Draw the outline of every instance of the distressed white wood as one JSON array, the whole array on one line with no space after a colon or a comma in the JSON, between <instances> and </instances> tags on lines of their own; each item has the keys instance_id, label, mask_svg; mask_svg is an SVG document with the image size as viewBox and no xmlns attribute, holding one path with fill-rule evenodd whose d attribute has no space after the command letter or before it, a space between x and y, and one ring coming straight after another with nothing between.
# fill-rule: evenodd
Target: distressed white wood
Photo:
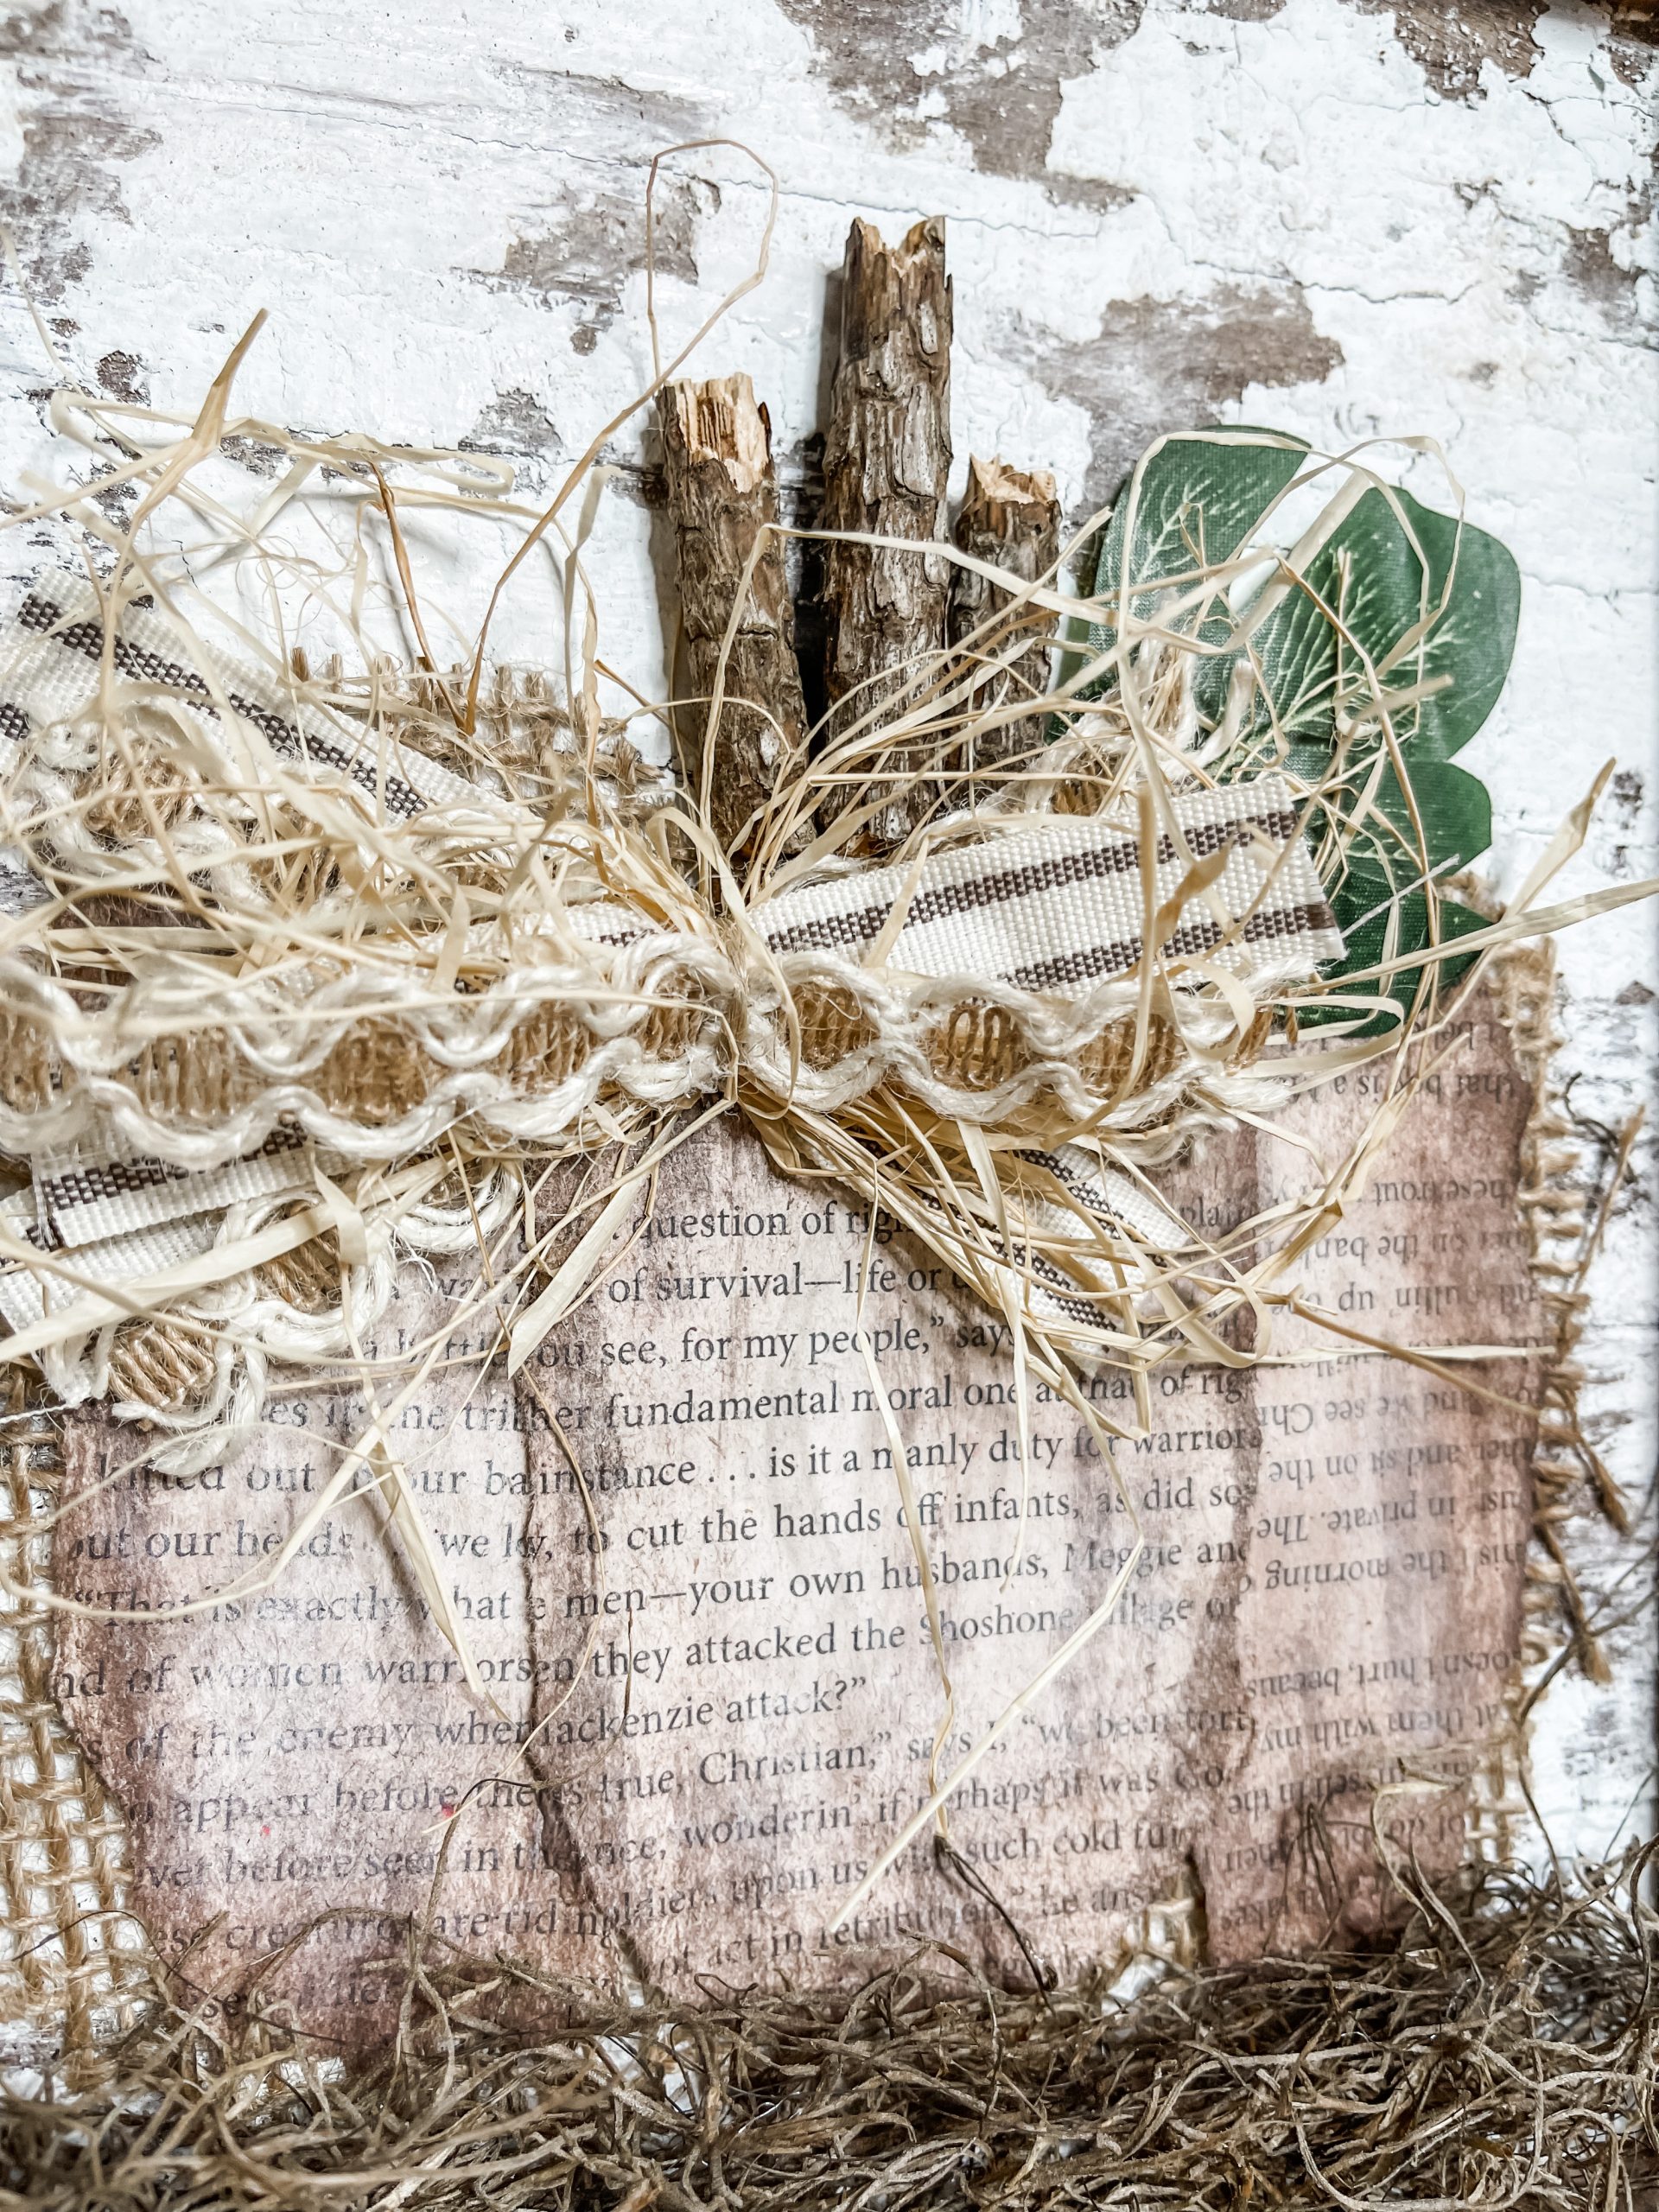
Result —
<instances>
[{"instance_id":1,"label":"distressed white wood","mask_svg":"<svg viewBox=\"0 0 1659 2212\"><path fill-rule=\"evenodd\" d=\"M0 192L33 294L79 374L190 407L257 308L272 315L239 385L241 404L284 422L448 443L467 437L515 457L538 491L650 374L642 264L645 162L671 141L730 133L775 163L783 194L771 276L706 349L707 371L747 369L771 406L786 482L823 413L826 283L855 212L893 227L943 210L957 286L957 448L1053 467L1080 521L1153 429L1216 417L1285 426L1329 447L1402 432L1439 439L1478 520L1516 550L1527 593L1513 678L1468 760L1499 798L1494 877L1515 886L1606 756L1624 772L1565 891L1656 872L1652 281L1646 270L1653 55L1590 6L1468 10L1474 27L1425 0L709 0L641 11L635 0L370 7L357 0L36 1L12 9L0 39ZM1655 1634L1650 1605L1612 1636L1614 1687L1559 1682L1535 1732L1535 1791L1558 1848L1596 1851L1651 1809ZM1649 1095L1658 1041L1654 912L1639 908L1595 923L1562 943L1567 1067L1582 1114L1617 1127ZM1656 1242L1650 1147L1594 1278L1586 1402L1610 1462L1634 1497L1646 1492L1655 1457ZM671 343L747 264L766 204L752 163L717 149L681 158L665 185L660 315ZM639 420L620 433L591 553L609 658L649 696L664 683ZM0 302L0 443L10 483L44 458L40 394L54 376L14 289ZM544 655L556 629L550 587L536 575L513 597L497 640L514 654ZM434 570L459 630L478 618L487 569L480 545ZM1577 1550L1592 1586L1630 1570L1635 1551L1586 1522ZM1430 458L1400 455L1415 489L1441 495ZM0 558L15 573L33 556L15 537Z\"/></svg>"}]
</instances>

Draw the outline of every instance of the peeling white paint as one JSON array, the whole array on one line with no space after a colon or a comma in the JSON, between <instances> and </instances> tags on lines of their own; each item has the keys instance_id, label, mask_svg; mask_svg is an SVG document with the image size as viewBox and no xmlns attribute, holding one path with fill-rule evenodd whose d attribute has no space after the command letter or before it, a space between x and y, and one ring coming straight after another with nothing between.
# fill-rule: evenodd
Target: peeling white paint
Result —
<instances>
[{"instance_id":1,"label":"peeling white paint","mask_svg":"<svg viewBox=\"0 0 1659 2212\"><path fill-rule=\"evenodd\" d=\"M854 212L888 226L944 211L957 296L957 446L1053 466L1075 507L1096 447L1114 435L1110 392L1085 404L1053 365L1079 362L1127 302L1169 342L1216 318L1224 354L1228 296L1279 301L1338 365L1243 384L1222 410L1338 448L1382 434L1438 438L1478 520L1504 536L1520 557L1527 594L1513 680L1468 761L1497 795L1497 880L1514 887L1609 754L1641 778L1641 797L1600 828L1564 892L1656 872L1655 529L1649 95L1612 67L1605 13L1570 5L1541 18L1529 77L1485 63L1477 99L1442 99L1382 15L1332 0L1293 0L1262 21L1153 0L1128 38L1132 6L1045 0L895 9L906 109L895 119L835 95L813 37L769 0L721 0L653 12L646 35L634 0L525 10L508 0L369 9L353 0L128 0L124 17L74 0L13 12L0 113L0 172L16 181L18 246L81 374L113 351L135 356L158 405L191 407L256 309L272 314L240 385L241 404L283 421L438 443L535 420L526 480L538 486L651 372L642 274L627 262L650 151L675 139L729 133L776 164L784 194L770 281L709 344L706 367L748 369L771 407L785 464L820 420L825 283ZM1560 1849L1601 1849L1621 1819L1646 1821L1652 1786L1654 1624L1650 1609L1616 1635L1617 1685L1558 1684L1536 1733L1537 1796ZM1652 912L1632 909L1568 937L1560 949L1575 1105L1612 1126L1648 1097L1659 1040L1654 930ZM1641 1190L1616 1218L1594 1282L1587 1397L1615 1472L1640 1496L1654 1468L1653 1375L1659 1315L1651 1154ZM671 344L748 264L766 204L752 165L717 149L681 165L712 186L690 243L698 276L665 275L658 305ZM1077 22L1051 139L1014 177L977 169L952 87L970 63L1014 99L1036 82L1035 29ZM645 511L616 496L605 502L591 556L612 658L650 695L664 683ZM11 478L43 458L36 391L51 378L31 322L11 291L0 304L0 424ZM549 650L551 595L536 583L513 597L499 643L527 657ZM456 624L476 620L486 578L479 553L442 575ZM1579 1546L1591 1582L1614 1578L1630 1554L1587 1527ZM1437 496L1430 461L1402 454L1415 489ZM640 461L638 424L616 442L620 461ZM24 135L57 122L49 160Z\"/></svg>"}]
</instances>

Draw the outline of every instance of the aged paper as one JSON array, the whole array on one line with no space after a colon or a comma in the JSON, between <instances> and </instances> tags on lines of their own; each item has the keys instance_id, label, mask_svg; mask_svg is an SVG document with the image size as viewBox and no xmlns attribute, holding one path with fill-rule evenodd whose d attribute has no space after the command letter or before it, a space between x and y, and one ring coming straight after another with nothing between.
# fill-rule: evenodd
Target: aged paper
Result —
<instances>
[{"instance_id":1,"label":"aged paper","mask_svg":"<svg viewBox=\"0 0 1659 2212\"><path fill-rule=\"evenodd\" d=\"M365 1422L361 1398L320 1391L282 1402L253 1450L193 1478L156 1476L133 1431L77 1421L55 1558L59 1589L124 1618L65 1620L58 1687L68 1717L131 1818L141 1913L169 1952L213 1922L190 1974L346 2037L382 2026L407 1915L443 1945L531 1955L563 1971L685 1990L714 1980L836 1982L933 1937L1008 1981L1107 1956L1148 1906L1197 1883L1214 1954L1234 1958L1367 1924L1380 1910L1371 1808L1432 1866L1459 1856L1465 1811L1456 1781L1498 1721L1518 1643L1535 1370L1520 1357L1459 1368L1503 1404L1398 1359L1338 1357L1304 1328L1300 1364L1172 1370L1156 1382L1154 1431L1106 1463L1073 1407L1038 1387L1024 1463L1004 1329L846 1195L779 1180L750 1133L728 1116L671 1158L651 1226L514 1387L454 1359L395 1428L409 1484L435 1535L489 1692L475 1696L420 1598L377 1487L346 1500L270 1587L251 1582ZM1415 1346L1525 1346L1539 1336L1516 1188L1528 1099L1500 1027L1479 1001L1465 1038L1304 1274L1306 1296L1354 1330ZM945 1777L1107 1596L1135 1541L1126 1491L1147 1537L1129 1585L1095 1637L950 1796L947 1853L926 1833L849 1913L869 1870L927 1795L945 1698L916 1551L930 1560L953 1707L936 1765ZM1181 1198L1223 1229L1313 1173L1307 1151L1247 1133L1216 1141L1182 1176ZM407 1278L377 1340L387 1376L472 1284ZM1331 1157L1370 1104L1361 1072L1300 1109L1297 1135ZM900 1439L912 1514L855 1330L864 1270L863 1319ZM144 1614L240 1580L245 1586L183 1620ZM1122 1376L1087 1384L1102 1411L1128 1416Z\"/></svg>"}]
</instances>

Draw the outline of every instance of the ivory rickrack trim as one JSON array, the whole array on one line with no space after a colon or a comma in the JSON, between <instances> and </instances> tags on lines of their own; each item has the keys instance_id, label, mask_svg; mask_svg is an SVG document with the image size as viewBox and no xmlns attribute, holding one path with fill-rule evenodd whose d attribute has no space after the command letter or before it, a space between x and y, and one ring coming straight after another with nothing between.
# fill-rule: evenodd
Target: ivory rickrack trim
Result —
<instances>
[{"instance_id":1,"label":"ivory rickrack trim","mask_svg":"<svg viewBox=\"0 0 1659 2212\"><path fill-rule=\"evenodd\" d=\"M0 959L0 1146L29 1157L110 1128L126 1144L197 1167L243 1156L285 1122L356 1159L390 1158L429 1142L461 1114L512 1139L554 1137L609 1089L654 1103L723 1088L741 1071L771 1092L827 1109L896 1079L944 1110L995 1117L1048 1084L1085 1113L1120 1084L1122 1051L1088 1052L1135 1007L1138 988L1117 984L1142 958L1147 893L1137 829L1097 817L1014 816L978 842L933 853L918 868L860 870L787 890L747 917L677 928L615 899L591 899L469 928L460 948L469 983L435 972L429 944L351 944L349 960L290 956L256 969L181 931L150 927L132 980L88 1005L20 947ZM111 704L137 724L165 703L213 735L221 771L251 779L250 791L280 790L284 772L420 841L452 833L455 807L503 864L533 830L521 804L394 743L327 722L244 667L196 673L185 642L152 607L128 610L105 664L91 592L66 584L27 598L0 660L0 723L13 741L12 810L38 806L34 834L78 868L86 857L85 809L49 807L43 760L92 747ZM1308 978L1343 950L1283 779L1269 774L1246 785L1174 792L1151 873L1165 963L1224 971L1261 995ZM1174 1029L1199 1066L1226 1027L1194 1007ZM131 883L144 839L96 848ZM1130 1128L1147 1117L1146 1096L1115 1103L1113 1125ZM793 1058L791 999L805 1049ZM299 916L316 931L327 898Z\"/></svg>"},{"instance_id":2,"label":"ivory rickrack trim","mask_svg":"<svg viewBox=\"0 0 1659 2212\"><path fill-rule=\"evenodd\" d=\"M830 1117L884 1092L960 1123L1028 1128L1035 1185L991 1243L1044 1319L1090 1330L1135 1273L1135 1252L1180 1232L1132 1178L1048 1133L1083 1125L1110 1136L1124 1160L1154 1161L1245 1101L1236 1073L1261 1052L1269 999L1343 952L1287 781L1274 772L1236 785L1162 785L1132 814L1052 814L1027 801L945 823L910 863L827 868L744 906L702 900L639 828L660 793L634 771L607 798L588 763L555 752L526 785L482 765L470 779L411 747L396 717L320 707L297 681L209 652L153 601L130 601L111 626L93 588L65 576L36 587L0 638L0 727L8 821L30 865L12 872L16 923L0 955L0 1148L31 1166L32 1187L0 1204L0 1311L67 1403L109 1394L118 1409L184 1432L257 1418L270 1358L344 1355L390 1298L395 1247L471 1237L511 1214L510 1180L491 1171L446 1224L433 1150L464 1126L470 1151L593 1144L588 1119L620 1109L668 1113L723 1094ZM316 1194L363 1168L415 1175L414 1197L376 1213L372 1244L311 1265L335 1216ZM92 971L65 963L64 906L82 916ZM1089 1264L1090 1221L1116 1224L1114 1249ZM57 959L42 958L29 924L51 908Z\"/></svg>"}]
</instances>

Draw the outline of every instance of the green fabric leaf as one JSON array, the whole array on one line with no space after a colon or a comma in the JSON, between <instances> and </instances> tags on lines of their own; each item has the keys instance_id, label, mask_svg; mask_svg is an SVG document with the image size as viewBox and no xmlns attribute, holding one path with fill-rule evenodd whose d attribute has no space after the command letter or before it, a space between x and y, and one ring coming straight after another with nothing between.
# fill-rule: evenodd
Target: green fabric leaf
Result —
<instances>
[{"instance_id":1,"label":"green fabric leaf","mask_svg":"<svg viewBox=\"0 0 1659 2212\"><path fill-rule=\"evenodd\" d=\"M1387 953L1389 887L1383 879L1356 868L1333 895L1332 904L1347 944L1345 958L1325 971L1331 976L1362 972L1382 960ZM1363 1020L1352 1007L1317 1004L1300 1011L1299 1025L1306 1029L1343 1023L1353 1025L1347 1033L1357 1038L1382 1034L1399 1025L1400 1014L1386 1010ZM1427 899L1420 890L1401 898L1395 952L1410 954L1429 944ZM1455 900L1440 896L1435 907L1439 944L1444 945L1489 926L1488 918ZM1354 994L1384 997L1408 1010L1421 988L1426 969L1421 965L1358 985ZM1468 973L1476 954L1441 957L1434 965L1439 988L1446 993Z\"/></svg>"},{"instance_id":2,"label":"green fabric leaf","mask_svg":"<svg viewBox=\"0 0 1659 2212\"><path fill-rule=\"evenodd\" d=\"M1212 429L1166 435L1149 449L1120 493L1110 521L1102 537L1093 573L1096 594L1116 594L1121 587L1155 586L1236 556L1306 459L1307 442L1271 431ZM1115 623L1089 624L1084 637L1091 654L1109 650L1116 633ZM1142 620L1151 615L1160 594L1150 589L1135 591L1134 609Z\"/></svg>"},{"instance_id":3,"label":"green fabric leaf","mask_svg":"<svg viewBox=\"0 0 1659 2212\"><path fill-rule=\"evenodd\" d=\"M1507 675L1519 617L1519 576L1513 557L1495 537L1411 496L1332 473L1332 502L1298 541L1300 581L1265 565L1252 597L1241 603L1236 579L1203 597L1192 594L1193 571L1260 550L1265 562L1282 550L1286 534L1270 513L1310 452L1302 441L1255 429L1168 435L1149 450L1121 495L1095 561L1095 595L1128 604L1138 620L1173 621L1204 651L1193 664L1193 692L1200 716L1218 728L1231 701L1238 742L1218 772L1249 775L1280 760L1309 786L1323 785L1346 821L1369 797L1332 898L1348 951L1324 972L1332 981L1377 961L1393 915L1395 951L1410 955L1430 942L1425 870L1439 883L1491 845L1491 802L1484 785L1449 763L1488 718ZM1481 917L1443 897L1436 901L1442 940L1484 925ZM1410 1001L1422 970L1359 989ZM1385 747L1379 693L1410 790L1409 802L1394 764L1377 769ZM1078 642L1097 655L1116 643L1116 624L1094 621ZM1336 792L1326 783L1339 738L1344 780ZM1332 1008L1303 1019L1352 1021L1353 1010ZM1467 960L1439 963L1443 983L1467 969ZM1109 698L1118 680L1114 673L1094 689Z\"/></svg>"},{"instance_id":4,"label":"green fabric leaf","mask_svg":"<svg viewBox=\"0 0 1659 2212\"><path fill-rule=\"evenodd\" d=\"M1265 683L1251 725L1259 735L1277 723L1292 739L1331 742L1338 702L1351 708L1373 696L1373 677L1388 692L1399 693L1441 679L1446 688L1391 715L1396 738L1417 758L1449 759L1476 734L1497 702L1512 657L1519 611L1519 573L1507 549L1487 533L1426 507L1404 491L1389 497L1370 489L1306 565L1306 590L1293 588L1251 631Z\"/></svg>"},{"instance_id":5,"label":"green fabric leaf","mask_svg":"<svg viewBox=\"0 0 1659 2212\"><path fill-rule=\"evenodd\" d=\"M1422 887L1424 845L1436 887L1437 942L1442 944L1486 925L1487 918L1438 890L1445 877L1468 865L1491 845L1491 795L1479 779L1451 764L1427 760L1410 771L1411 795L1421 835L1393 768L1388 769L1372 796L1367 820L1349 849L1344 874L1331 893L1332 909L1345 941L1344 957L1324 970L1328 978L1361 973L1389 956L1390 917L1397 915L1393 952L1409 955L1430 944L1428 899ZM1358 987L1363 991L1411 1005L1425 971L1415 967ZM1469 970L1474 955L1435 963L1437 981L1444 992ZM1352 1008L1312 1008L1302 1016L1304 1027L1355 1020ZM1353 1028L1355 1036L1375 1035L1397 1026L1400 1016L1389 1011Z\"/></svg>"},{"instance_id":6,"label":"green fabric leaf","mask_svg":"<svg viewBox=\"0 0 1659 2212\"><path fill-rule=\"evenodd\" d=\"M1387 882L1402 886L1421 877L1425 847L1429 870L1440 877L1468 865L1491 846L1491 801L1486 786L1466 771L1439 760L1408 760L1409 802L1391 765L1385 769L1370 796L1368 815L1357 831L1350 865L1376 865Z\"/></svg>"}]
</instances>

